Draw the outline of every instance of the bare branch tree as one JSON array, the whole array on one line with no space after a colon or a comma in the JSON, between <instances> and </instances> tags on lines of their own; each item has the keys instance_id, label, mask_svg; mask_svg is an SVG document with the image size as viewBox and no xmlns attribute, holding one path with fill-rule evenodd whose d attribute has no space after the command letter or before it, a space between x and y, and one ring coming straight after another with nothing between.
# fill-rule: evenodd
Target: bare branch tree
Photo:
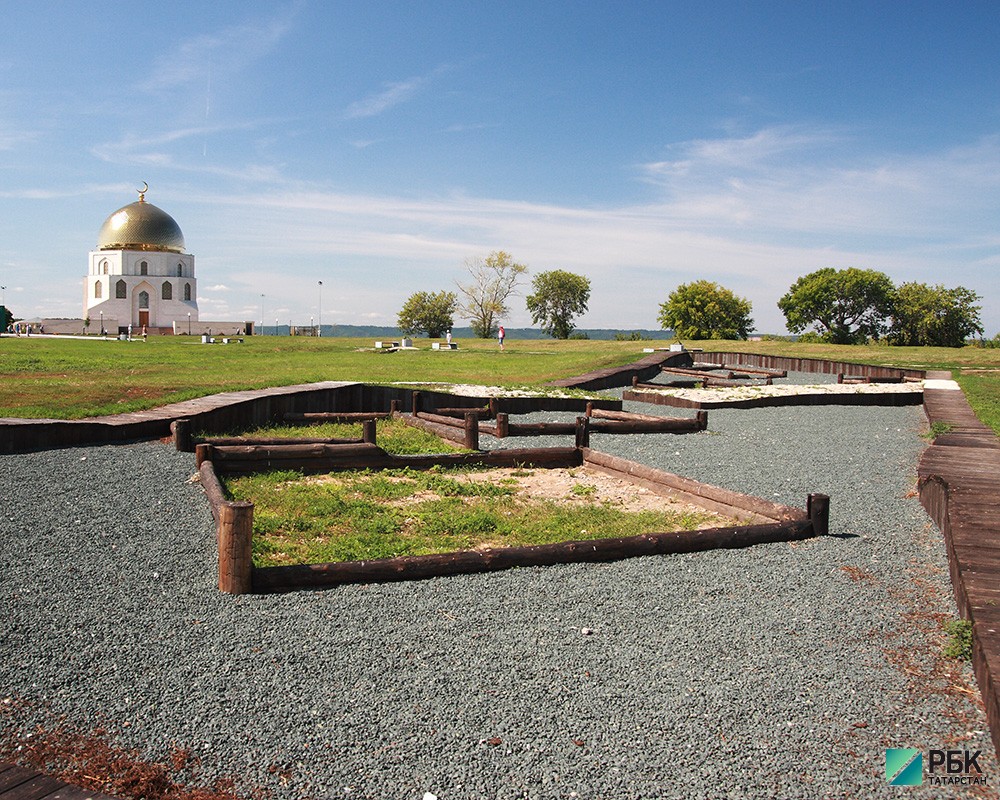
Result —
<instances>
[{"instance_id":1,"label":"bare branch tree","mask_svg":"<svg viewBox=\"0 0 1000 800\"><path fill-rule=\"evenodd\" d=\"M515 263L509 253L502 251L493 251L485 259L479 258L470 259L465 263L471 277L471 282L464 284L456 282L462 299L458 312L469 320L475 336L482 338L491 338L496 331L500 319L508 313L507 300L516 290L520 278L528 269L526 265Z\"/></svg>"}]
</instances>

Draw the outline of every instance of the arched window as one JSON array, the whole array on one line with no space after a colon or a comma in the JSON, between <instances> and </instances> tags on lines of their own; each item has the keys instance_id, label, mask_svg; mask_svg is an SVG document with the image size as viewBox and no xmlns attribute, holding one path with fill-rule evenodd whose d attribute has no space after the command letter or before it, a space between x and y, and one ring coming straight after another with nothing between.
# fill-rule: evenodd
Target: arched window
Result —
<instances>
[{"instance_id":1,"label":"arched window","mask_svg":"<svg viewBox=\"0 0 1000 800\"><path fill-rule=\"evenodd\" d=\"M184 287L184 291L183 293L184 297L184 301L191 301L191 285L185 282Z\"/></svg>"},{"instance_id":2,"label":"arched window","mask_svg":"<svg viewBox=\"0 0 1000 800\"><path fill-rule=\"evenodd\" d=\"M119 280L116 284L115 290L116 292L116 299L125 299L127 296L127 291L126 282L123 280Z\"/></svg>"},{"instance_id":3,"label":"arched window","mask_svg":"<svg viewBox=\"0 0 1000 800\"><path fill-rule=\"evenodd\" d=\"M149 306L149 293L145 291L139 292L139 308L144 310L148 310Z\"/></svg>"},{"instance_id":4,"label":"arched window","mask_svg":"<svg viewBox=\"0 0 1000 800\"><path fill-rule=\"evenodd\" d=\"M172 286L170 282L166 282L162 283L161 296L163 300L172 300Z\"/></svg>"},{"instance_id":5,"label":"arched window","mask_svg":"<svg viewBox=\"0 0 1000 800\"><path fill-rule=\"evenodd\" d=\"M140 263L140 275L144 276L148 275L148 264L145 260Z\"/></svg>"},{"instance_id":6,"label":"arched window","mask_svg":"<svg viewBox=\"0 0 1000 800\"><path fill-rule=\"evenodd\" d=\"M94 288L94 298L102 298L102 285L101 281L96 281Z\"/></svg>"},{"instance_id":7,"label":"arched window","mask_svg":"<svg viewBox=\"0 0 1000 800\"><path fill-rule=\"evenodd\" d=\"M179 277L183 276L183 264L179 263L177 266L177 276Z\"/></svg>"},{"instance_id":8,"label":"arched window","mask_svg":"<svg viewBox=\"0 0 1000 800\"><path fill-rule=\"evenodd\" d=\"M101 273L106 274L104 275L108 274L108 262L104 260L101 264L101 270L100 268Z\"/></svg>"}]
</instances>

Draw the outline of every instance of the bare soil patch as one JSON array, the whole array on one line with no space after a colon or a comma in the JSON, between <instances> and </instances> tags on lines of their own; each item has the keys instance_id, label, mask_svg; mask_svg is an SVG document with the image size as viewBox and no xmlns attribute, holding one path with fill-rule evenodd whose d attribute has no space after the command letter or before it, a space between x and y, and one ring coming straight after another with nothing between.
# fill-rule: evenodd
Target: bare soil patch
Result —
<instances>
[{"instance_id":1,"label":"bare soil patch","mask_svg":"<svg viewBox=\"0 0 1000 800\"><path fill-rule=\"evenodd\" d=\"M570 469L502 468L450 475L455 480L461 482L494 483L516 487L515 497L526 502L543 500L568 505L607 505L629 513L652 511L695 511L702 514L708 514L704 509L660 495L647 488L587 467L578 467ZM440 499L440 496L430 491L422 491L402 500L387 501L387 505L405 505ZM335 473L308 479L318 483L342 483Z\"/></svg>"}]
</instances>

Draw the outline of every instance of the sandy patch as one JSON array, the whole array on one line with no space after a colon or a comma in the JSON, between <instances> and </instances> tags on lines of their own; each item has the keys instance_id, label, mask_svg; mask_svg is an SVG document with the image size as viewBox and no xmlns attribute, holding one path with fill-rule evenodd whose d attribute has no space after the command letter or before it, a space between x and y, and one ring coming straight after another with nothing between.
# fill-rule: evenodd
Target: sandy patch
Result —
<instances>
[{"instance_id":1,"label":"sandy patch","mask_svg":"<svg viewBox=\"0 0 1000 800\"><path fill-rule=\"evenodd\" d=\"M516 488L515 497L528 501L546 500L569 505L609 505L626 512L661 511L695 511L699 513L709 513L703 509L659 495L646 488L586 467L576 467L571 469L501 468L460 473L449 473L448 477L463 482L506 483ZM439 499L438 495L430 491L421 491L403 500L387 501L388 505L406 505ZM341 483L336 474L309 478L312 483ZM403 482L407 478L392 478Z\"/></svg>"}]
</instances>

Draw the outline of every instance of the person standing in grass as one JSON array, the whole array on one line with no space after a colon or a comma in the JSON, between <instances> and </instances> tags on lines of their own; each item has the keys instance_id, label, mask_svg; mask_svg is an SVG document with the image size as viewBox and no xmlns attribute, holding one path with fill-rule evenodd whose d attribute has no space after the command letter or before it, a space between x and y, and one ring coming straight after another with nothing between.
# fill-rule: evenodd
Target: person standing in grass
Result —
<instances>
[{"instance_id":1,"label":"person standing in grass","mask_svg":"<svg viewBox=\"0 0 1000 800\"><path fill-rule=\"evenodd\" d=\"M503 325L500 325L498 329L498 337L499 349L503 352L504 348L505 330Z\"/></svg>"}]
</instances>

